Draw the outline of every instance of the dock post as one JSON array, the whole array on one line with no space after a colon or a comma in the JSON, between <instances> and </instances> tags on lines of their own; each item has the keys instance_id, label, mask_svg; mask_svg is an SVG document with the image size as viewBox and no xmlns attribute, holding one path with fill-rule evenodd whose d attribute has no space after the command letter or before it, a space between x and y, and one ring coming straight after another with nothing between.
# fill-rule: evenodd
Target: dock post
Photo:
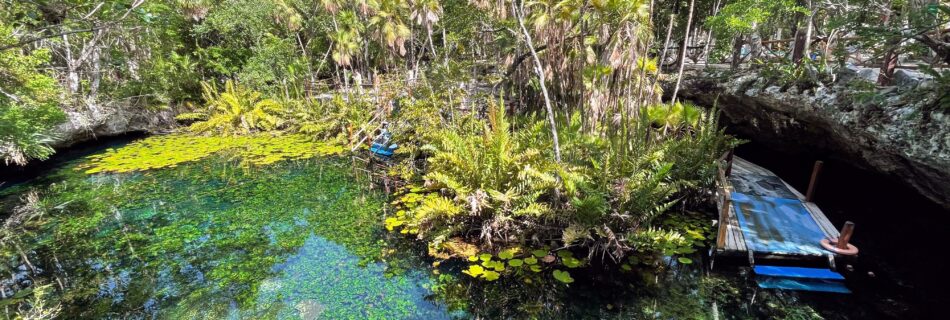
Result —
<instances>
[{"instance_id":1,"label":"dock post","mask_svg":"<svg viewBox=\"0 0 950 320\"><path fill-rule=\"evenodd\" d=\"M725 176L727 177L731 176L732 166L733 165L734 149L730 149L727 154L725 159L726 163Z\"/></svg>"},{"instance_id":2,"label":"dock post","mask_svg":"<svg viewBox=\"0 0 950 320\"><path fill-rule=\"evenodd\" d=\"M722 207L721 207L718 225L717 244L716 242L717 249L724 249L726 244L726 240L728 224L728 220L731 201L731 195L727 192L722 192ZM729 191L727 190L723 189L725 191Z\"/></svg>"},{"instance_id":3,"label":"dock post","mask_svg":"<svg viewBox=\"0 0 950 320\"><path fill-rule=\"evenodd\" d=\"M811 176L805 199L806 202L813 202L813 198L819 174L821 170L824 162L819 160L815 162Z\"/></svg>"},{"instance_id":4,"label":"dock post","mask_svg":"<svg viewBox=\"0 0 950 320\"><path fill-rule=\"evenodd\" d=\"M853 233L855 224L850 221L846 221L840 233L836 246L838 248L844 250L848 249L849 242L851 237Z\"/></svg>"}]
</instances>

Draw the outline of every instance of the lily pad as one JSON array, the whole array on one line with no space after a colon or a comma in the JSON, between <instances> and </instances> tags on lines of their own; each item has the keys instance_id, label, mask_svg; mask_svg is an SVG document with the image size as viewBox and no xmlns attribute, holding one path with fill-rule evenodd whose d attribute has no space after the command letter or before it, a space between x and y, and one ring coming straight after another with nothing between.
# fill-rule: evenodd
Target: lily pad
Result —
<instances>
[{"instance_id":1,"label":"lily pad","mask_svg":"<svg viewBox=\"0 0 950 320\"><path fill-rule=\"evenodd\" d=\"M559 270L554 270L553 273L553 277L557 280L561 282L567 284L572 283L575 281L574 280L569 273L570 272Z\"/></svg>"},{"instance_id":2,"label":"lily pad","mask_svg":"<svg viewBox=\"0 0 950 320\"><path fill-rule=\"evenodd\" d=\"M484 268L478 265L472 265L466 270L464 270L461 272L467 274L472 277L477 277L485 272Z\"/></svg>"},{"instance_id":3,"label":"lily pad","mask_svg":"<svg viewBox=\"0 0 950 320\"><path fill-rule=\"evenodd\" d=\"M504 262L498 261L488 261L481 264L486 268L493 269L496 271L500 272L505 270L505 266Z\"/></svg>"},{"instance_id":4,"label":"lily pad","mask_svg":"<svg viewBox=\"0 0 950 320\"><path fill-rule=\"evenodd\" d=\"M562 258L562 262L566 267L570 268L574 268L579 267L582 263L582 261L576 258L572 257Z\"/></svg>"},{"instance_id":5,"label":"lily pad","mask_svg":"<svg viewBox=\"0 0 950 320\"><path fill-rule=\"evenodd\" d=\"M497 280L500 276L501 275L497 272L491 271L485 271L483 274L483 278L488 281L493 281Z\"/></svg>"},{"instance_id":6,"label":"lily pad","mask_svg":"<svg viewBox=\"0 0 950 320\"><path fill-rule=\"evenodd\" d=\"M523 265L524 263L524 261L520 259L513 259L509 261L508 262L509 266L515 267L519 267Z\"/></svg>"},{"instance_id":7,"label":"lily pad","mask_svg":"<svg viewBox=\"0 0 950 320\"><path fill-rule=\"evenodd\" d=\"M524 264L533 265L537 264L538 260L538 259L533 256L530 256L523 259Z\"/></svg>"}]
</instances>

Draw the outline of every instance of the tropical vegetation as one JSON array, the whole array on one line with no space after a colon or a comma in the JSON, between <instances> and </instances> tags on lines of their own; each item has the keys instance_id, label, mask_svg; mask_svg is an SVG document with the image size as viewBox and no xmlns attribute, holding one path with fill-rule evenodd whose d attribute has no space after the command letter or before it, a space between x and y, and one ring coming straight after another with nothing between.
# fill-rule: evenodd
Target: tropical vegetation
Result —
<instances>
[{"instance_id":1,"label":"tropical vegetation","mask_svg":"<svg viewBox=\"0 0 950 320\"><path fill-rule=\"evenodd\" d=\"M384 201L343 190L335 208L358 211L359 224L420 245L436 262L462 263L465 280L539 283L552 279L560 287L580 282L581 267L597 265L620 273L692 264L691 256L709 237L710 194L720 155L740 143L719 127L717 110L685 102L678 94L686 65L728 64L728 72L750 71L784 87L816 88L835 82L835 71L857 64L879 68L880 78L860 85L873 92L894 84L896 69L910 60L933 80L915 88L934 103L923 112L949 111L950 6L938 1L837 0L689 0L503 0L188 0L0 1L0 159L17 166L52 156L59 126L93 130L105 124L82 119L85 114L175 114L155 121L173 122L177 129L89 157L65 175L84 174L93 179L152 179L180 168L201 172L200 164L220 162L253 171L325 160L333 156L353 156L352 166L367 172L391 194L380 218L353 207L357 203ZM2 247L5 271L29 264L30 278L45 272L62 281L60 270L32 267L29 255L43 252L45 266L58 265L56 241L99 235L97 223L122 209L146 210L132 203L100 208L92 199L109 193L99 184L95 190L73 190L83 198L30 201L4 225L0 243L19 245L23 236L35 240L36 248ZM212 181L253 194L246 207L223 203L221 217L205 211L179 225L149 220L139 225L107 226L124 234L101 245L159 258L192 241L218 241L237 252L268 241L248 230L220 230L214 219L250 220L260 228L268 218L252 211L269 205L258 191L282 192L261 177L240 176L258 189L244 190L241 183ZM257 289L233 285L241 279L259 280L254 258L235 253L235 258L212 256L214 290L229 291L249 302ZM57 281L56 287L37 283L31 296L39 299L52 290L62 294L62 303L83 303L90 293ZM56 315L58 306L29 301L17 283L17 314ZM386 130L399 146L393 157L372 157L366 147ZM236 236L198 240L197 227ZM84 212L79 222L59 220L71 210ZM289 226L300 216L274 216ZM286 177L296 189L308 178ZM53 240L38 238L39 230L54 232ZM299 170L322 179L323 170ZM128 187L145 194L143 181ZM292 236L288 243L302 245L306 239ZM290 244L270 249L286 254ZM101 254L97 247L75 248ZM354 159L370 158L365 168ZM204 290L188 298L199 302Z\"/></svg>"}]
</instances>

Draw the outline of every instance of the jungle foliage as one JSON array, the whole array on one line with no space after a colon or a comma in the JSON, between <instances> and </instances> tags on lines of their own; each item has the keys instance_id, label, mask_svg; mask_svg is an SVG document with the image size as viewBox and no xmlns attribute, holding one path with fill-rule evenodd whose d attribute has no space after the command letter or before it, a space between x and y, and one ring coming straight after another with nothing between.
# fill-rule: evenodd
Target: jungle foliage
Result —
<instances>
[{"instance_id":1,"label":"jungle foliage","mask_svg":"<svg viewBox=\"0 0 950 320\"><path fill-rule=\"evenodd\" d=\"M514 249L528 251L542 246L581 254L587 259L606 257L619 265L626 257L640 253L668 255L691 253L695 243L685 235L690 225L663 226L658 222L680 201L703 201L702 191L711 187L717 157L736 142L716 129L714 116L690 106L656 106L656 111L645 113L631 124L628 136L638 142L631 145L621 138L583 132L580 114L560 118L559 125L566 152L562 163L553 160L545 122L529 117L515 123L523 127L515 131L500 102L492 103L485 119L463 119L454 127L443 130L433 145L424 147L428 152L426 172L416 187L409 187L394 203L399 210L386 220L387 229L411 235L428 242L431 253L437 257L471 257L481 252L496 253ZM465 243L474 243L479 250L470 249Z\"/></svg>"},{"instance_id":2,"label":"jungle foliage","mask_svg":"<svg viewBox=\"0 0 950 320\"><path fill-rule=\"evenodd\" d=\"M47 72L40 70L41 66L49 61L51 57L50 50L41 49L26 53L14 51L8 52L0 52L0 158L6 163L25 164L29 158L45 159L55 151L47 145L54 138L50 129L65 119L63 112L59 109L58 88L55 81ZM18 40L14 37L12 28L0 19L0 46L14 43Z\"/></svg>"},{"instance_id":3,"label":"jungle foliage","mask_svg":"<svg viewBox=\"0 0 950 320\"><path fill-rule=\"evenodd\" d=\"M563 289L593 281L583 267L604 266L641 291L669 284L679 294L660 297L675 303L637 305L630 317L700 317L694 289L660 282L659 272L692 264L696 249L710 240L709 192L716 174L715 159L738 142L717 127L717 114L682 101L664 101L660 83L687 63L730 63L735 70L745 65L776 85L810 87L831 85L836 70L855 64L881 68L878 85L891 85L896 66L913 60L933 81L915 89L935 97L936 112L949 107L950 7L941 1L839 0L534 0L101 0L0 1L0 159L17 165L52 155L53 130L71 114L117 110L129 113L160 109L179 113L180 132L146 139L84 159L84 164L57 172L46 190L5 189L0 236L0 272L29 280L0 286L4 314L50 318L62 311L78 317L149 317L157 307L173 318L226 318L233 305L246 317L274 317L285 308L277 283L296 293L313 287L274 279L279 270L312 281L355 281L369 274L374 281L340 284L344 296L323 288L307 297L330 296L328 317L357 315L358 285L384 292L386 308L370 317L406 318L419 311L403 297L408 284L381 280L401 258L377 235L387 229L397 241L412 240L440 263L461 265L462 274L432 288L451 306L460 295L478 313L518 318L504 308L513 304L532 316L568 296ZM384 120L400 147L392 158L374 160L392 193L381 217L384 196L355 189L341 166L324 167L322 155L366 155L366 144L379 134ZM700 294L724 303L740 291L714 279L699 286ZM810 319L814 311L767 304L759 314ZM293 264L296 253L327 258L316 266ZM317 312L320 305L301 303L297 311ZM345 268L353 259L369 269ZM330 250L340 245L355 256ZM728 309L731 313L752 315L748 310ZM539 290L508 292L507 287Z\"/></svg>"}]
</instances>

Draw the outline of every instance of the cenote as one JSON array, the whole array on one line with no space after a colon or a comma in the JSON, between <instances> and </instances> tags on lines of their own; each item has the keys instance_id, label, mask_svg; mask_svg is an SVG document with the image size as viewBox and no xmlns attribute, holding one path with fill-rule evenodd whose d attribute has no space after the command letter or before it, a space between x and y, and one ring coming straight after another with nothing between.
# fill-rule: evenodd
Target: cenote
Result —
<instances>
[{"instance_id":1,"label":"cenote","mask_svg":"<svg viewBox=\"0 0 950 320\"><path fill-rule=\"evenodd\" d=\"M84 173L88 158L128 143L124 140L62 154L56 166L24 181L0 189L4 218L23 210L45 210L31 228L7 228L19 231L4 246L4 254L30 262L17 265L4 263L3 295L24 298L23 292L38 290L56 296L68 318L259 319L433 319L538 317L564 319L588 318L691 319L811 318L845 316L879 316L886 313L849 310L847 304L869 298L859 292L853 296L756 290L745 268L724 266L709 274L703 251L691 256L697 263L684 264L668 259L665 268L620 272L596 263L574 274L575 281L569 285L543 278L506 277L494 282L475 281L461 273L465 263L434 264L423 247L385 229L380 219L387 208L387 195L354 174L349 159L332 156L247 167L233 155L218 155L176 166L134 173ZM5 305L5 317L11 317L10 305ZM30 221L5 221L27 225Z\"/></svg>"}]
</instances>

